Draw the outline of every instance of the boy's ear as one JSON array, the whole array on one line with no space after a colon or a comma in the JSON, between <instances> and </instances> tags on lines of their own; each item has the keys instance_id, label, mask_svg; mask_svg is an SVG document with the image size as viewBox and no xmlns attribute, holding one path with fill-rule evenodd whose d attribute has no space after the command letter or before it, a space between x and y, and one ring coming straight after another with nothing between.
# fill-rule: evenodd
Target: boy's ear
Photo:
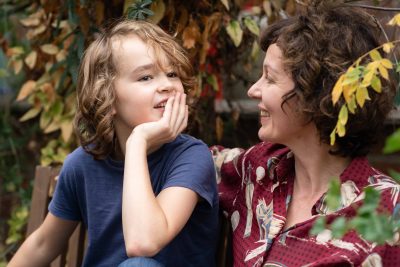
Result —
<instances>
[{"instance_id":1,"label":"boy's ear","mask_svg":"<svg viewBox=\"0 0 400 267\"><path fill-rule=\"evenodd\" d=\"M115 103L112 107L112 115L116 115L117 111L116 112Z\"/></svg>"}]
</instances>

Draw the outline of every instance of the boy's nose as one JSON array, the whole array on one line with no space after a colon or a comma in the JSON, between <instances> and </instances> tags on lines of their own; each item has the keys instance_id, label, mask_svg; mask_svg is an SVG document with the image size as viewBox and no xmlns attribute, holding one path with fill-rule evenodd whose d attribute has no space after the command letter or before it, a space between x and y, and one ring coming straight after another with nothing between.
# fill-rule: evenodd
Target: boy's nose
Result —
<instances>
[{"instance_id":1,"label":"boy's nose","mask_svg":"<svg viewBox=\"0 0 400 267\"><path fill-rule=\"evenodd\" d=\"M161 92L166 92L175 91L176 89L173 83L167 78L165 79L160 80L160 83L158 87L158 91Z\"/></svg>"}]
</instances>

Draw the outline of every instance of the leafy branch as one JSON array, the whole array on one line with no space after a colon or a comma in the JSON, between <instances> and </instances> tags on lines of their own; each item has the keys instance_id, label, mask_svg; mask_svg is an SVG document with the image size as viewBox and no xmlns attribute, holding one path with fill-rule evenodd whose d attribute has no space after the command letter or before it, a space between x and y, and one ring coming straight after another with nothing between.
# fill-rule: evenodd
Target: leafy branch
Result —
<instances>
[{"instance_id":1,"label":"leafy branch","mask_svg":"<svg viewBox=\"0 0 400 267\"><path fill-rule=\"evenodd\" d=\"M336 135L343 137L346 133L346 125L348 120L349 112L355 114L358 105L361 109L367 100L370 100L368 89L371 89L378 93L382 92L382 86L380 77L389 81L389 75L388 70L393 69L393 63L388 59L383 57L379 51L380 48L386 53L390 53L394 47L400 40L386 43L372 50L358 58L356 62L351 65L345 73L340 76L331 93L333 105L337 104L342 95L345 101L340 110L337 123L330 136L330 144L333 146L336 140ZM363 60L369 58L371 61L365 65L360 64Z\"/></svg>"}]
</instances>

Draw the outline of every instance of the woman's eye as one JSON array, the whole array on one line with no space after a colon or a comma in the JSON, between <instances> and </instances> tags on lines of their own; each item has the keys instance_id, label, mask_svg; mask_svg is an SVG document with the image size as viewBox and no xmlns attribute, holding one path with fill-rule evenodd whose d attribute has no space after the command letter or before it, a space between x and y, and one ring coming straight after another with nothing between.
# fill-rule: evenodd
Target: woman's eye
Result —
<instances>
[{"instance_id":1,"label":"woman's eye","mask_svg":"<svg viewBox=\"0 0 400 267\"><path fill-rule=\"evenodd\" d=\"M267 75L265 77L265 79L266 79L268 83L272 84L276 82L272 79L270 79L272 78Z\"/></svg>"},{"instance_id":2,"label":"woman's eye","mask_svg":"<svg viewBox=\"0 0 400 267\"><path fill-rule=\"evenodd\" d=\"M152 77L149 75L145 75L147 76L144 76L138 79L140 80L137 81L149 81Z\"/></svg>"},{"instance_id":3,"label":"woman's eye","mask_svg":"<svg viewBox=\"0 0 400 267\"><path fill-rule=\"evenodd\" d=\"M171 78L175 78L179 76L178 75L176 72L169 72L168 74L167 72L167 77Z\"/></svg>"}]
</instances>

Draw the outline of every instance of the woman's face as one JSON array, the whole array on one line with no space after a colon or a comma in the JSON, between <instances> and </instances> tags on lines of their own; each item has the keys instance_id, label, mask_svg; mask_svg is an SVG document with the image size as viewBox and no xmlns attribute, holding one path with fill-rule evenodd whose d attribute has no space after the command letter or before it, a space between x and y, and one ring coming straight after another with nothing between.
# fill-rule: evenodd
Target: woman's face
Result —
<instances>
[{"instance_id":1,"label":"woman's face","mask_svg":"<svg viewBox=\"0 0 400 267\"><path fill-rule=\"evenodd\" d=\"M284 104L282 109L281 105L283 100L283 96L293 89L295 85L291 75L287 73L284 69L281 50L275 43L268 47L263 64L263 72L261 77L248 91L248 97L259 100L260 117L261 127L258 133L259 138L263 141L269 141L286 145L290 145L295 140L300 138L304 133L305 126L304 119L295 110L297 98L293 97Z\"/></svg>"}]
</instances>

